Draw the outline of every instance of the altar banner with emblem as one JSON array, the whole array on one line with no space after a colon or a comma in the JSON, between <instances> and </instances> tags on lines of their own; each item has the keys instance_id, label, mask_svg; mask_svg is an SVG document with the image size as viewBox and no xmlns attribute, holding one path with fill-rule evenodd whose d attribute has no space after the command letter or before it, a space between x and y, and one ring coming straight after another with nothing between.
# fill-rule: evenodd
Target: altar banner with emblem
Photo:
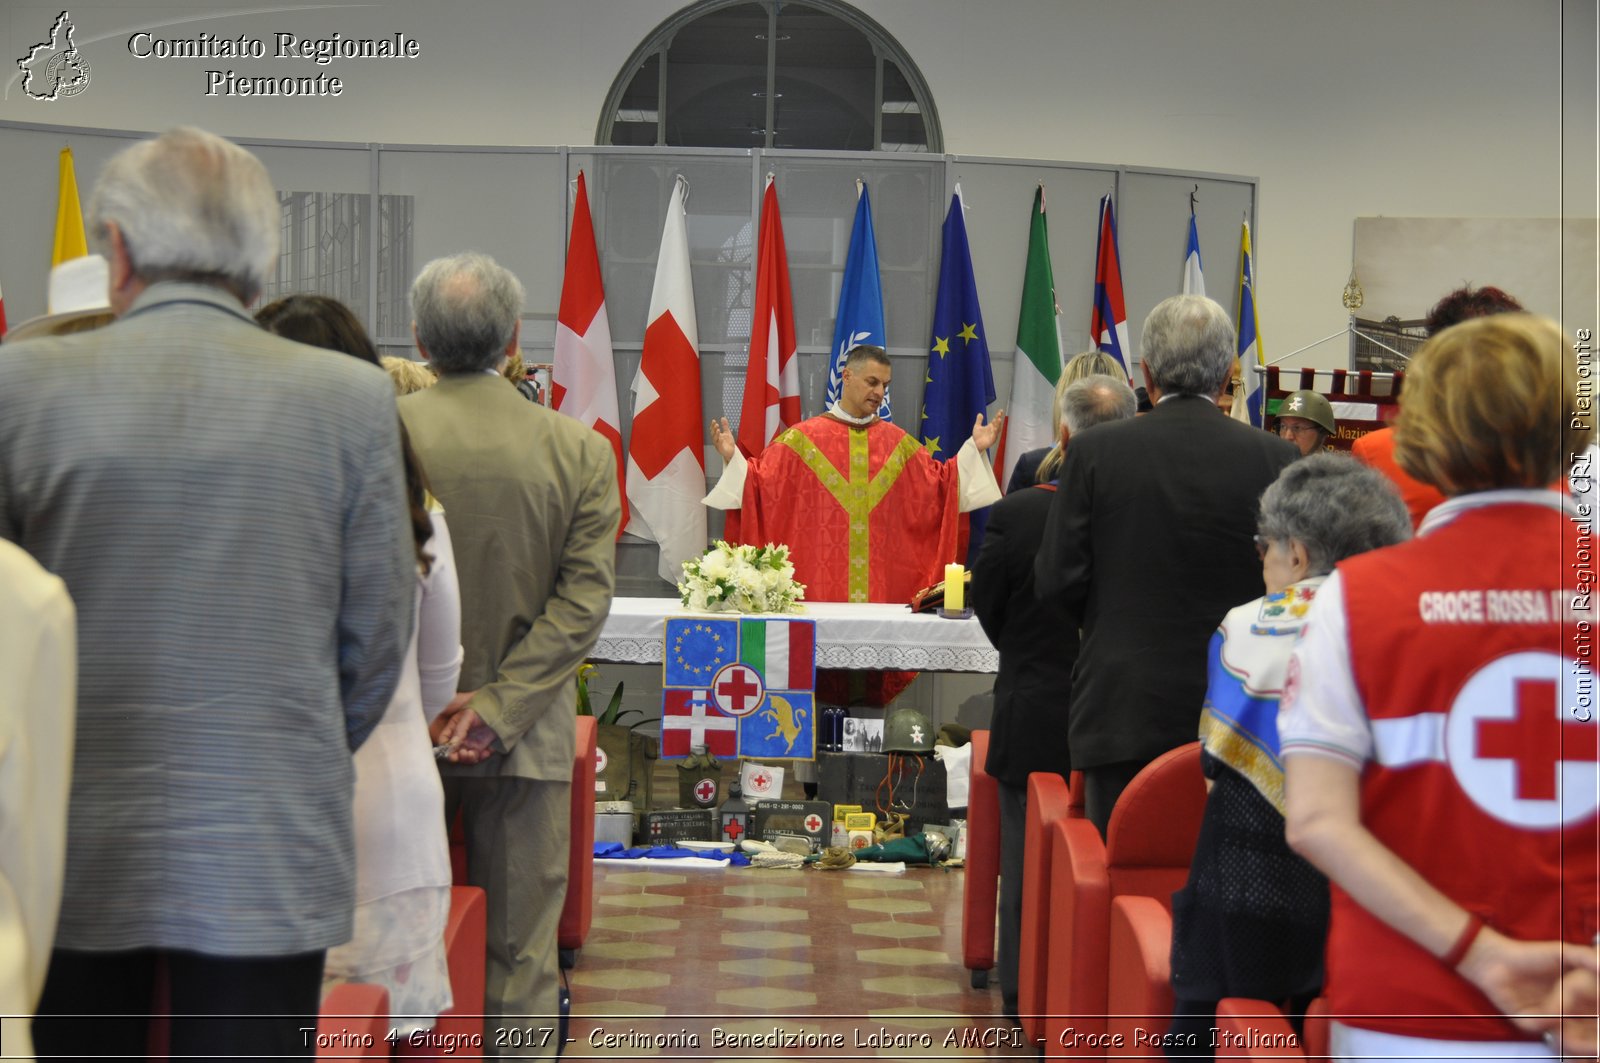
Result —
<instances>
[{"instance_id":1,"label":"altar banner with emblem","mask_svg":"<svg viewBox=\"0 0 1600 1063\"><path fill-rule=\"evenodd\" d=\"M814 620L751 618L723 619L667 617L663 638L662 757L687 757L695 745L705 745L712 755L784 759L814 759L816 745L814 685L816 633Z\"/></svg>"}]
</instances>

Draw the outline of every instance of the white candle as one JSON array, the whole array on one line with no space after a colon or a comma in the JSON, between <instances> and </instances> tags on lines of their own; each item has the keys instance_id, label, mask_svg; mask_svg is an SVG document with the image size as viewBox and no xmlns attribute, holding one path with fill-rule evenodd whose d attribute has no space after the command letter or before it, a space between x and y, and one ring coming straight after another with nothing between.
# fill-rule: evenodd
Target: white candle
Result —
<instances>
[{"instance_id":1,"label":"white candle","mask_svg":"<svg viewBox=\"0 0 1600 1063\"><path fill-rule=\"evenodd\" d=\"M962 612L965 607L965 585L964 570L962 564L952 563L945 566L945 588L944 609L949 612Z\"/></svg>"}]
</instances>

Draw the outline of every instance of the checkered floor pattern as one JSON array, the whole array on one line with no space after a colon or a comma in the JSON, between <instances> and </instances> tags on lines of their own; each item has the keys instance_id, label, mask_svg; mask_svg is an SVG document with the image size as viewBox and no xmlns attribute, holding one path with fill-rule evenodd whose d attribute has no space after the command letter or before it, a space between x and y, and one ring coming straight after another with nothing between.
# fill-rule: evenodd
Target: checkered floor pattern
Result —
<instances>
[{"instance_id":1,"label":"checkered floor pattern","mask_svg":"<svg viewBox=\"0 0 1600 1063\"><path fill-rule=\"evenodd\" d=\"M806 870L680 870L600 861L595 869L595 911L592 929L570 978L574 1018L568 1055L605 1058L985 1058L1029 1055L1016 1028L1000 1017L999 988L973 989L960 955L962 872L916 867L901 874Z\"/></svg>"}]
</instances>

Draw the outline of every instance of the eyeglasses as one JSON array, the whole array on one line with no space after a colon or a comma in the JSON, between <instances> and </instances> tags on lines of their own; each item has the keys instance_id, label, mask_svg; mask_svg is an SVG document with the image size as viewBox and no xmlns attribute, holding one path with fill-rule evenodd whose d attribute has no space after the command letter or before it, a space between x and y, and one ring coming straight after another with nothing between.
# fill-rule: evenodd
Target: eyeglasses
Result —
<instances>
[{"instance_id":1,"label":"eyeglasses","mask_svg":"<svg viewBox=\"0 0 1600 1063\"><path fill-rule=\"evenodd\" d=\"M1259 559L1264 561L1269 549L1271 541L1262 535L1258 534L1252 537Z\"/></svg>"},{"instance_id":2,"label":"eyeglasses","mask_svg":"<svg viewBox=\"0 0 1600 1063\"><path fill-rule=\"evenodd\" d=\"M1296 436L1305 433L1313 433L1321 430L1317 426L1311 425L1296 425L1281 423L1276 428L1277 433L1281 436L1286 435L1292 435Z\"/></svg>"}]
</instances>

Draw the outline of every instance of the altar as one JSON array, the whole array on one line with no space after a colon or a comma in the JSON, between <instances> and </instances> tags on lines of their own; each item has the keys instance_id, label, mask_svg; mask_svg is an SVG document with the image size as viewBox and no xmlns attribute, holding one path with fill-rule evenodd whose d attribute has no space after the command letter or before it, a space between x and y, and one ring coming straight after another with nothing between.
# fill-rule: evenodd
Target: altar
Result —
<instances>
[{"instance_id":1,"label":"altar","mask_svg":"<svg viewBox=\"0 0 1600 1063\"><path fill-rule=\"evenodd\" d=\"M949 619L933 614L914 614L904 604L807 602L800 613L784 615L816 621L816 666L820 669L878 669L957 673L995 673L998 669L998 652L988 640L976 618ZM663 660L663 622L669 617L688 616L676 598L615 598L591 660L635 664L660 664ZM703 614L725 620L737 614Z\"/></svg>"},{"instance_id":2,"label":"altar","mask_svg":"<svg viewBox=\"0 0 1600 1063\"><path fill-rule=\"evenodd\" d=\"M932 614L913 614L902 604L805 602L801 613L784 615L816 621L816 667L820 669L878 669L915 671L922 674L894 703L897 707L917 708L936 725L956 721L971 729L988 728L992 709L992 680L998 669L998 652L988 640L976 618L948 619ZM655 597L616 597L590 659L603 665L602 697L613 679L626 680L625 706L652 718L660 717L664 623L667 618L688 616L677 598ZM700 614L728 620L738 614Z\"/></svg>"}]
</instances>

